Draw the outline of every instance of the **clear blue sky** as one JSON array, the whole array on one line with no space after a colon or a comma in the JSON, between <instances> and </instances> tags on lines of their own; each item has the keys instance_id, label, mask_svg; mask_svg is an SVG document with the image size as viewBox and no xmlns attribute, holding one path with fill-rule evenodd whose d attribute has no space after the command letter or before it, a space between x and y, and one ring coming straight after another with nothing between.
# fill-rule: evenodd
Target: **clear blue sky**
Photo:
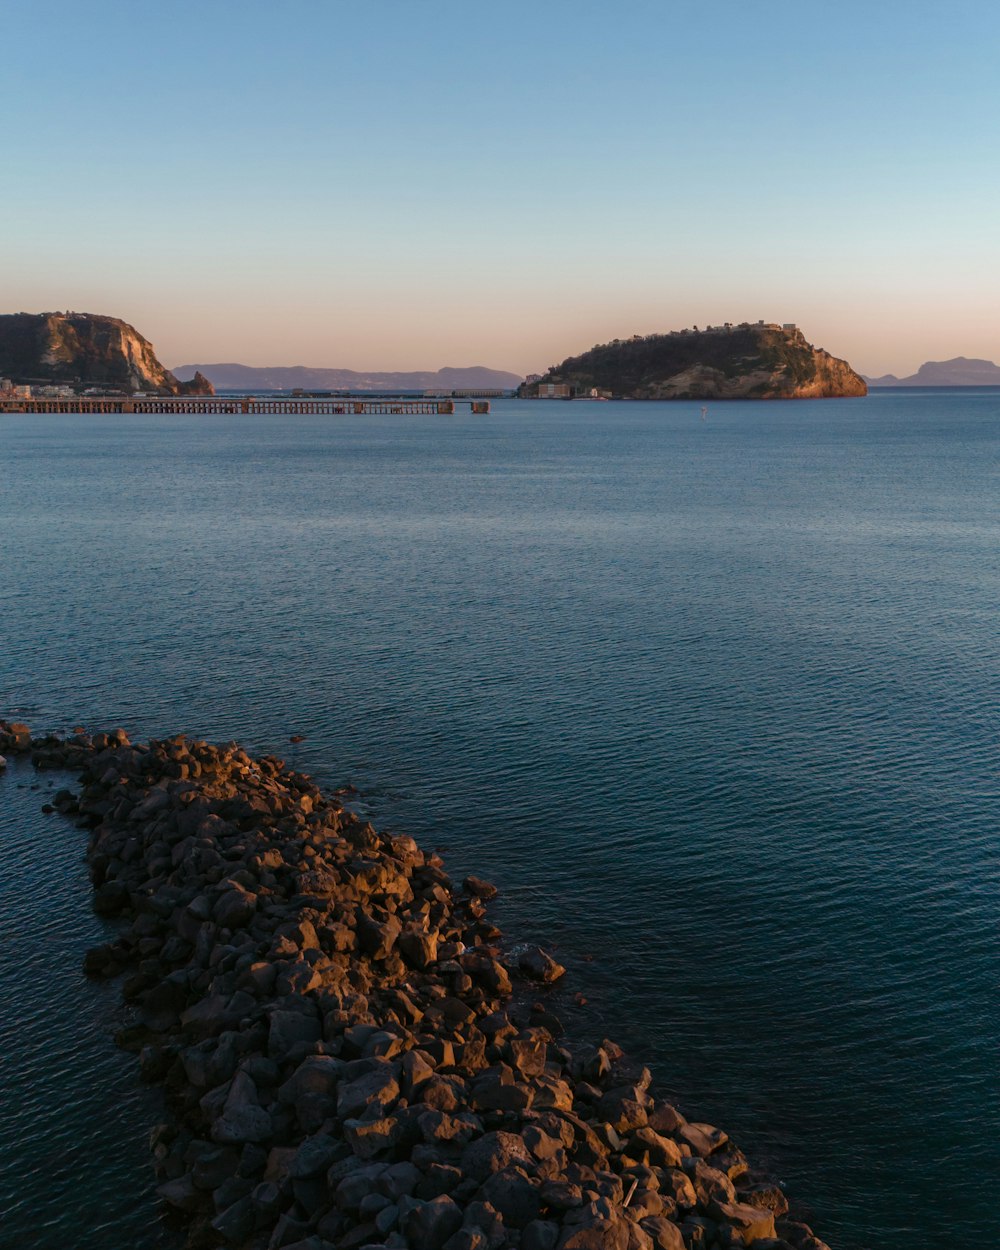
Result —
<instances>
[{"instance_id":1,"label":"clear blue sky","mask_svg":"<svg viewBox=\"0 0 1000 1250\"><path fill-rule=\"evenodd\" d=\"M541 0L491 5L472 0L210 0L51 2L4 0L0 109L5 177L0 208L0 311L72 308L121 315L152 339L166 364L221 361L404 368L480 363L529 372L611 337L746 317L798 321L809 337L867 372L908 372L925 359L964 354L1000 359L1000 141L1000 6L984 3L726 0Z\"/></svg>"}]
</instances>

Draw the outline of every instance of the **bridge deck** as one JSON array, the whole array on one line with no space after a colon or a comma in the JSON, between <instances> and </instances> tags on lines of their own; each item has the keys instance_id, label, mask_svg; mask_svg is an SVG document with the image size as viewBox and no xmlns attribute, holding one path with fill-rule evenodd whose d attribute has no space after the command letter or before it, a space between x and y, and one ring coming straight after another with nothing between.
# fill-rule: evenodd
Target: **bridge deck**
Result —
<instances>
[{"instance_id":1,"label":"bridge deck","mask_svg":"<svg viewBox=\"0 0 1000 1250\"><path fill-rule=\"evenodd\" d=\"M489 400L419 399L386 396L367 399L343 398L266 398L251 396L201 396L133 398L80 396L72 398L0 398L0 412L70 413L75 414L113 413L161 414L166 413L255 415L338 414L455 414L457 404L468 403L472 413L482 414L490 412Z\"/></svg>"}]
</instances>

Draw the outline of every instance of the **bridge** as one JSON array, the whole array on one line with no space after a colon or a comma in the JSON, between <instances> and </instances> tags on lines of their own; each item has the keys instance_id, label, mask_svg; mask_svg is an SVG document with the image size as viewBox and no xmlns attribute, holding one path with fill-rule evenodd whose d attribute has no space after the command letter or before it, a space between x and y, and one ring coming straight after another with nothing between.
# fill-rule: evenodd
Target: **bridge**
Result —
<instances>
[{"instance_id":1,"label":"bridge","mask_svg":"<svg viewBox=\"0 0 1000 1250\"><path fill-rule=\"evenodd\" d=\"M0 398L0 412L90 414L108 413L115 414L270 415L324 415L419 414L452 415L460 405L468 404L472 414L487 414L490 410L489 400L466 400L380 396L365 399L336 397L183 396L173 397L78 396L73 398L23 397Z\"/></svg>"}]
</instances>

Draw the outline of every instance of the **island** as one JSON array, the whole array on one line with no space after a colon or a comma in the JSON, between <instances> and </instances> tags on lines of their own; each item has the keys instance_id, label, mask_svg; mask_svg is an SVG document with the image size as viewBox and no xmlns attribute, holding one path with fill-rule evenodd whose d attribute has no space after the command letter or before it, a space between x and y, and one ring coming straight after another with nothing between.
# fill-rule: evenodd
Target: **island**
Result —
<instances>
[{"instance_id":1,"label":"island","mask_svg":"<svg viewBox=\"0 0 1000 1250\"><path fill-rule=\"evenodd\" d=\"M796 325L759 322L710 326L614 340L557 364L542 376L529 377L519 390L519 398L668 400L743 399L810 399L866 396L868 386L847 362L811 345Z\"/></svg>"},{"instance_id":2,"label":"island","mask_svg":"<svg viewBox=\"0 0 1000 1250\"><path fill-rule=\"evenodd\" d=\"M190 380L182 383L158 361L152 344L129 323L114 317L89 313L64 312L22 313L0 315L0 391L41 395L95 393L105 394L214 395L213 385L199 372Z\"/></svg>"}]
</instances>

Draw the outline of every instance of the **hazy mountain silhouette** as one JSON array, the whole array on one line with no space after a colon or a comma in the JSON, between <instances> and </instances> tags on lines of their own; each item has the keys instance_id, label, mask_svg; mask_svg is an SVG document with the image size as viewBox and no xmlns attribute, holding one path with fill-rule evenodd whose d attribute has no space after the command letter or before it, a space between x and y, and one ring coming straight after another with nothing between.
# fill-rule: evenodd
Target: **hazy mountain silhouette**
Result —
<instances>
[{"instance_id":1,"label":"hazy mountain silhouette","mask_svg":"<svg viewBox=\"0 0 1000 1250\"><path fill-rule=\"evenodd\" d=\"M460 368L448 367L433 371L391 372L364 372L338 368L316 368L301 366L254 367L236 363L182 365L172 371L178 379L187 380L200 371L217 389L258 391L303 389L308 390L347 390L358 391L502 389L515 389L522 380L521 375L480 366Z\"/></svg>"},{"instance_id":2,"label":"hazy mountain silhouette","mask_svg":"<svg viewBox=\"0 0 1000 1250\"><path fill-rule=\"evenodd\" d=\"M930 361L923 364L916 373L902 378L889 374L878 377L864 377L869 384L876 387L915 386L1000 386L1000 366L986 359L966 358L961 356L945 361Z\"/></svg>"}]
</instances>

